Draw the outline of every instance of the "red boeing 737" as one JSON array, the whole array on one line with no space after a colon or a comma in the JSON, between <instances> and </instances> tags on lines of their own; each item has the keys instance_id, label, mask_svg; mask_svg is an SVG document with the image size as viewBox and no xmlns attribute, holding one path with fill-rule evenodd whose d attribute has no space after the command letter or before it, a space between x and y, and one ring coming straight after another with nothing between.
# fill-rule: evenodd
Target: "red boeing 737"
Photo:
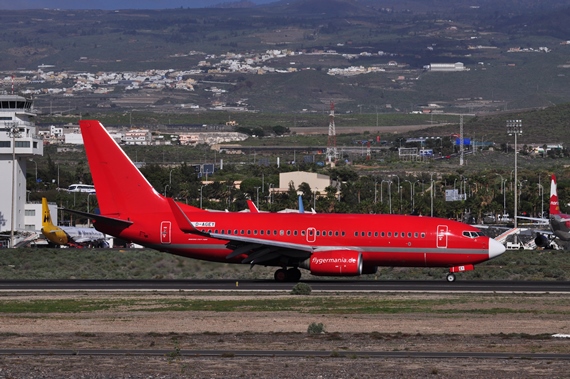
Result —
<instances>
[{"instance_id":1,"label":"red boeing 737","mask_svg":"<svg viewBox=\"0 0 570 379\"><path fill-rule=\"evenodd\" d=\"M355 276L375 273L380 266L425 267L449 267L448 281L454 281L456 272L472 270L474 264L486 261L503 253L506 249L502 244L484 235L477 229L467 224L440 218L397 215L241 212L210 212L166 198L154 189L99 122L94 120L81 120L80 127L100 209L100 214L88 214L98 231L157 250L191 258L210 261L279 267L274 274L276 281L298 281L301 277L301 268L309 270L313 276Z\"/></svg>"}]
</instances>

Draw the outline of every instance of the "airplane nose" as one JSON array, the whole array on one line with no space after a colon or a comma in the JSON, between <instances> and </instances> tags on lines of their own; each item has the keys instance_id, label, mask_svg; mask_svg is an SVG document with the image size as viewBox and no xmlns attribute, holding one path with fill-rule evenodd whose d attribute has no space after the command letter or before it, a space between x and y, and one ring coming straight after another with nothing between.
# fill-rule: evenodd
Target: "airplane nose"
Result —
<instances>
[{"instance_id":1,"label":"airplane nose","mask_svg":"<svg viewBox=\"0 0 570 379\"><path fill-rule=\"evenodd\" d=\"M490 237L489 242L489 259L491 259L500 255L505 252L506 249L504 245L501 243Z\"/></svg>"}]
</instances>

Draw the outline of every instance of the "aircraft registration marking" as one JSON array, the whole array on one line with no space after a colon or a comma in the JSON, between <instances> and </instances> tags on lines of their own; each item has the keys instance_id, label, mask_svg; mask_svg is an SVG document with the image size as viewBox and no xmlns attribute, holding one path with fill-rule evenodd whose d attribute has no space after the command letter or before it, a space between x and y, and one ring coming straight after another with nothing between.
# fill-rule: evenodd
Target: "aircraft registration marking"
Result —
<instances>
[{"instance_id":1,"label":"aircraft registration marking","mask_svg":"<svg viewBox=\"0 0 570 379\"><path fill-rule=\"evenodd\" d=\"M216 222L192 222L192 225L195 227L215 227Z\"/></svg>"}]
</instances>

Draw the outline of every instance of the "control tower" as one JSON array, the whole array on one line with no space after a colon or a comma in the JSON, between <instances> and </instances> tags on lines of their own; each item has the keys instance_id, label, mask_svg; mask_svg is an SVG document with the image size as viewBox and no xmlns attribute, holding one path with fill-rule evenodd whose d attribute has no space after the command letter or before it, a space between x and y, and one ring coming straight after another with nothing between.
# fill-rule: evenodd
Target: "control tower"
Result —
<instances>
[{"instance_id":1,"label":"control tower","mask_svg":"<svg viewBox=\"0 0 570 379\"><path fill-rule=\"evenodd\" d=\"M27 160L36 155L43 155L43 141L37 134L36 127L32 120L36 115L33 111L33 104L32 100L16 95L0 95L0 176L2 183L0 187L0 234L5 237L10 231L10 247L14 246L14 235L24 230L24 223L26 195L26 176Z\"/></svg>"}]
</instances>

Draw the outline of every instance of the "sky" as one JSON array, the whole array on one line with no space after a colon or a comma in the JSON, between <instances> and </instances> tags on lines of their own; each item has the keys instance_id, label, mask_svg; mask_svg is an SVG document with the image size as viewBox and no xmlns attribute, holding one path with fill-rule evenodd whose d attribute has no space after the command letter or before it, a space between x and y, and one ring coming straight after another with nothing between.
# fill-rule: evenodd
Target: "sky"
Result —
<instances>
[{"instance_id":1,"label":"sky","mask_svg":"<svg viewBox=\"0 0 570 379\"><path fill-rule=\"evenodd\" d=\"M211 6L222 3L233 2L238 0L21 0L17 1L11 0L0 0L0 9L5 10L34 9L50 8L51 9L102 9L106 10L125 9L164 9L181 8L199 8ZM257 4L265 4L277 1L275 0L249 0Z\"/></svg>"}]
</instances>

